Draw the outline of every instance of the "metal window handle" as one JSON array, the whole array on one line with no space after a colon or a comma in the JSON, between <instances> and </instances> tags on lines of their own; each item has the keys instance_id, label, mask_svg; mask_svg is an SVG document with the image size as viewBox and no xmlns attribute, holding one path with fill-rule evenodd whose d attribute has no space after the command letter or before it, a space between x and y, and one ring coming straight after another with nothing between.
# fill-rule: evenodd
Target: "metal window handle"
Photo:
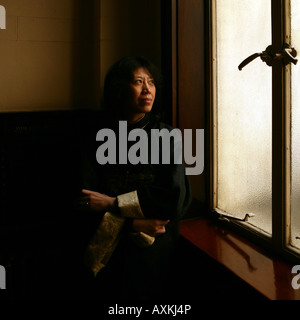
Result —
<instances>
[{"instance_id":1,"label":"metal window handle","mask_svg":"<svg viewBox=\"0 0 300 320\"><path fill-rule=\"evenodd\" d=\"M297 55L297 51L293 48L291 48L288 46L283 49L283 57L282 57L285 61L286 64L292 63L296 65L298 63L298 59L296 59Z\"/></svg>"},{"instance_id":2,"label":"metal window handle","mask_svg":"<svg viewBox=\"0 0 300 320\"><path fill-rule=\"evenodd\" d=\"M260 57L262 61L266 63L269 66L273 66L274 62L278 60L282 60L285 66L286 65L292 63L296 65L298 61L298 59L296 59L297 55L297 51L293 48L291 48L289 44L284 44L283 48L281 53L276 53L272 45L267 47L266 50L260 53L256 53L252 55L243 61L238 67L240 71L247 65L257 58Z\"/></svg>"},{"instance_id":3,"label":"metal window handle","mask_svg":"<svg viewBox=\"0 0 300 320\"><path fill-rule=\"evenodd\" d=\"M262 53L256 53L250 56L241 63L238 68L240 71L247 65L257 58L262 56Z\"/></svg>"}]
</instances>

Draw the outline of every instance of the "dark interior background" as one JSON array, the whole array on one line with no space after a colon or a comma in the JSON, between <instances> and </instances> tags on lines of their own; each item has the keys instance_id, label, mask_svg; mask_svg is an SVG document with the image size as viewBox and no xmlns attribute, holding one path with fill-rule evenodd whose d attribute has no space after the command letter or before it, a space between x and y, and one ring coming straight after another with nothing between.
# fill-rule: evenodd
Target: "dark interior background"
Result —
<instances>
[{"instance_id":1,"label":"dark interior background","mask_svg":"<svg viewBox=\"0 0 300 320\"><path fill-rule=\"evenodd\" d=\"M67 267L61 268L62 261L71 245L73 240L65 237L72 221L72 202L78 191L78 168L80 135L99 114L104 76L110 65L122 56L131 55L145 55L160 67L165 77L164 108L166 112L166 121L181 129L205 129L208 138L206 119L208 111L206 82L208 75L206 59L207 53L207 2L203 0L97 0L90 1L78 0L54 1L36 0L2 0L1 5L5 6L7 14L7 29L0 31L0 252L0 264L7 268L7 290L2 290L1 295L4 299L57 298L64 296L68 299L68 282L64 283L65 279L72 281ZM258 297L251 290L182 238L178 250L178 268L174 271L180 289L178 299L227 299ZM202 175L190 177L193 191L193 204L185 219L201 215L208 206L209 171L207 166ZM209 161L208 149L205 149L206 161Z\"/></svg>"}]
</instances>

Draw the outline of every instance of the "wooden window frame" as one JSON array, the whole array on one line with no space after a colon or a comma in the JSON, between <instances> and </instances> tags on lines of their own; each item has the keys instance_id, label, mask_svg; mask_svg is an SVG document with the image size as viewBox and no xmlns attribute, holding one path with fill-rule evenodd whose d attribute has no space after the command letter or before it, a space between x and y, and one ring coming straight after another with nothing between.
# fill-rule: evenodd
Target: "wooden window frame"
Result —
<instances>
[{"instance_id":1,"label":"wooden window frame","mask_svg":"<svg viewBox=\"0 0 300 320\"><path fill-rule=\"evenodd\" d=\"M272 237L268 236L261 231L244 224L234 222L230 224L234 229L253 241L261 245L293 262L299 262L299 257L300 251L291 248L290 243L290 232L291 210L290 206L291 192L291 165L290 161L291 157L291 136L290 132L291 124L291 82L290 78L291 70L291 65L284 66L280 60L273 66L272 79L272 97L273 101L272 106ZM216 29L216 0L211 0L208 5L208 25L209 35L208 39L209 85L209 107L208 126L210 133L210 150L209 154L210 160L210 208L212 211L216 210L218 193L217 186L217 154L218 150L217 127L217 52ZM272 44L276 51L280 52L284 43L290 43L291 26L290 15L290 0L272 0Z\"/></svg>"}]
</instances>

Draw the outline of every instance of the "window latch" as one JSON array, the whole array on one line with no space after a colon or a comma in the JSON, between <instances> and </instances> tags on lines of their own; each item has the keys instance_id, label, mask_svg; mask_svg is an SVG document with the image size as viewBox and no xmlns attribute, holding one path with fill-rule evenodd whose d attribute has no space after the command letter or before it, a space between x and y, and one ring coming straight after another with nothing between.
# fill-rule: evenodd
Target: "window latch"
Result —
<instances>
[{"instance_id":1,"label":"window latch","mask_svg":"<svg viewBox=\"0 0 300 320\"><path fill-rule=\"evenodd\" d=\"M231 220L236 221L243 222L247 222L249 218L251 218L255 216L255 214L253 213L246 213L244 217L244 218L235 217L235 216L229 214L224 212L219 209L216 208L214 211L216 214L217 212L218 219L221 220L230 222Z\"/></svg>"},{"instance_id":2,"label":"window latch","mask_svg":"<svg viewBox=\"0 0 300 320\"><path fill-rule=\"evenodd\" d=\"M258 57L269 66L273 66L273 65L275 61L282 60L285 66L291 63L292 63L296 65L298 61L298 59L296 59L297 55L297 51L288 44L284 44L282 51L280 53L276 53L276 52L272 45L268 46L265 51L264 51L260 53L256 53L250 56L241 63L238 68L240 71L246 66Z\"/></svg>"}]
</instances>

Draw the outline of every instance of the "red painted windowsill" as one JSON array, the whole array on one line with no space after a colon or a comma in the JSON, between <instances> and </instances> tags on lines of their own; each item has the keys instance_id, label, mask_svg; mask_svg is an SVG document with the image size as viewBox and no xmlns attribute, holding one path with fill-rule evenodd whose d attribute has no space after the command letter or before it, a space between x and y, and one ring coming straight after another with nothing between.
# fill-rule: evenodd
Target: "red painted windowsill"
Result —
<instances>
[{"instance_id":1,"label":"red painted windowsill","mask_svg":"<svg viewBox=\"0 0 300 320\"><path fill-rule=\"evenodd\" d=\"M196 218L198 219L185 220L181 222L180 229L180 234L189 241L216 261L224 266L270 300L300 300L300 290L294 290L292 286L292 280L295 276L292 272L292 266L277 258L270 256L260 248L229 230L215 224L210 220L203 218Z\"/></svg>"}]
</instances>

